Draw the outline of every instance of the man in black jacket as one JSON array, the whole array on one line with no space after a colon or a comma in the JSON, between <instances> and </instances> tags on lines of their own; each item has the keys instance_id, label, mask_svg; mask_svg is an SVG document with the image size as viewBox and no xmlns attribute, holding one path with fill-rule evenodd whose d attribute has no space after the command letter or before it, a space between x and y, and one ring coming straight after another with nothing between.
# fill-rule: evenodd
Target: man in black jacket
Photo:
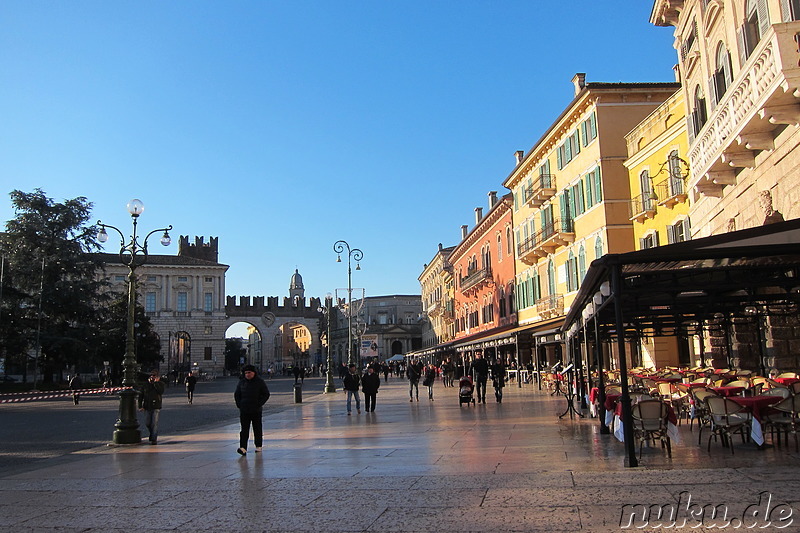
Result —
<instances>
[{"instance_id":1,"label":"man in black jacket","mask_svg":"<svg viewBox=\"0 0 800 533\"><path fill-rule=\"evenodd\" d=\"M165 391L165 384L160 379L160 374L157 370L153 370L150 374L148 380L143 386L138 401L139 410L146 412L145 425L149 431L149 442L153 445L157 445L158 427L159 417L162 406L162 397Z\"/></svg>"},{"instance_id":2,"label":"man in black jacket","mask_svg":"<svg viewBox=\"0 0 800 533\"><path fill-rule=\"evenodd\" d=\"M374 412L375 408L376 396L381 383L380 377L373 365L370 365L362 378L362 390L364 394L365 412Z\"/></svg>"},{"instance_id":3,"label":"man in black jacket","mask_svg":"<svg viewBox=\"0 0 800 533\"><path fill-rule=\"evenodd\" d=\"M470 373L473 374L479 403L483 402L485 404L486 389L487 381L488 381L489 367L488 362L483 357L482 352L477 352L474 360L471 365Z\"/></svg>"},{"instance_id":4,"label":"man in black jacket","mask_svg":"<svg viewBox=\"0 0 800 533\"><path fill-rule=\"evenodd\" d=\"M263 406L269 398L270 393L266 384L256 373L254 365L246 365L243 369L244 376L237 386L234 396L236 405L240 412L241 429L240 434L240 446L236 451L242 456L246 455L247 444L249 437L250 427L252 423L255 448L257 453L262 451L263 442L262 421L262 410Z\"/></svg>"},{"instance_id":5,"label":"man in black jacket","mask_svg":"<svg viewBox=\"0 0 800 533\"><path fill-rule=\"evenodd\" d=\"M360 403L359 390L361 383L361 379L357 372L355 364L350 364L348 374L344 377L343 386L347 394L346 407L347 405L347 414L351 416L351 401L353 397L355 398L357 413L361 414Z\"/></svg>"}]
</instances>

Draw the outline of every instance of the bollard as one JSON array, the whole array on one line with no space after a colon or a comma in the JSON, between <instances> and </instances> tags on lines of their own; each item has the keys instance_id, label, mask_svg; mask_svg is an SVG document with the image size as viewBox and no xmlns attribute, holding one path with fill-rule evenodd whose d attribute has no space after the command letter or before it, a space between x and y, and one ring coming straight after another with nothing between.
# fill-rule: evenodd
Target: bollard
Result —
<instances>
[{"instance_id":1,"label":"bollard","mask_svg":"<svg viewBox=\"0 0 800 533\"><path fill-rule=\"evenodd\" d=\"M294 386L294 402L297 403L302 403L302 385L299 383L295 383Z\"/></svg>"}]
</instances>

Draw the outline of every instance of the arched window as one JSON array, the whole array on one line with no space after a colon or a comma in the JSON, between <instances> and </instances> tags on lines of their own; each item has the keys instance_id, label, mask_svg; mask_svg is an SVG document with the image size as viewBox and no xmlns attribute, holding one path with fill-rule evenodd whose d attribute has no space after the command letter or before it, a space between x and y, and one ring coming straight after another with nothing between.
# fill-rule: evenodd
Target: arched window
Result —
<instances>
[{"instance_id":1,"label":"arched window","mask_svg":"<svg viewBox=\"0 0 800 533\"><path fill-rule=\"evenodd\" d=\"M705 96L701 86L699 85L694 89L693 110L691 116L691 125L692 129L691 133L692 137L697 135L707 121L707 112Z\"/></svg>"},{"instance_id":2,"label":"arched window","mask_svg":"<svg viewBox=\"0 0 800 533\"><path fill-rule=\"evenodd\" d=\"M737 30L737 41L741 62L743 65L752 53L769 27L770 24L767 0L747 0L745 10L745 18L743 26Z\"/></svg>"},{"instance_id":3,"label":"arched window","mask_svg":"<svg viewBox=\"0 0 800 533\"><path fill-rule=\"evenodd\" d=\"M512 230L510 226L509 225L506 229L506 238L507 254L509 257L513 255L513 247Z\"/></svg>"},{"instance_id":4,"label":"arched window","mask_svg":"<svg viewBox=\"0 0 800 533\"><path fill-rule=\"evenodd\" d=\"M728 88L732 83L732 71L730 55L724 44L720 42L717 47L716 60L716 67L712 79L713 99L715 104L721 100Z\"/></svg>"},{"instance_id":5,"label":"arched window","mask_svg":"<svg viewBox=\"0 0 800 533\"><path fill-rule=\"evenodd\" d=\"M604 254L602 237L598 236L596 239L595 244L595 259L597 259L601 258Z\"/></svg>"},{"instance_id":6,"label":"arched window","mask_svg":"<svg viewBox=\"0 0 800 533\"><path fill-rule=\"evenodd\" d=\"M685 189L684 184L684 169L682 165L682 161L677 150L673 150L668 156L669 186L669 190L670 196L675 196L684 193Z\"/></svg>"},{"instance_id":7,"label":"arched window","mask_svg":"<svg viewBox=\"0 0 800 533\"><path fill-rule=\"evenodd\" d=\"M578 259L578 263L579 283L585 278L586 272L586 255L585 248L582 244L579 250Z\"/></svg>"},{"instance_id":8,"label":"arched window","mask_svg":"<svg viewBox=\"0 0 800 533\"><path fill-rule=\"evenodd\" d=\"M651 181L648 170L643 170L640 174L639 178L641 194L641 210L638 212L648 211L652 211L654 208L653 194Z\"/></svg>"},{"instance_id":9,"label":"arched window","mask_svg":"<svg viewBox=\"0 0 800 533\"><path fill-rule=\"evenodd\" d=\"M502 261L503 252L502 241L502 237L501 233L498 232L497 237L497 255L498 261Z\"/></svg>"},{"instance_id":10,"label":"arched window","mask_svg":"<svg viewBox=\"0 0 800 533\"><path fill-rule=\"evenodd\" d=\"M556 294L556 280L555 267L554 262L551 257L548 262L548 295L552 296Z\"/></svg>"}]
</instances>

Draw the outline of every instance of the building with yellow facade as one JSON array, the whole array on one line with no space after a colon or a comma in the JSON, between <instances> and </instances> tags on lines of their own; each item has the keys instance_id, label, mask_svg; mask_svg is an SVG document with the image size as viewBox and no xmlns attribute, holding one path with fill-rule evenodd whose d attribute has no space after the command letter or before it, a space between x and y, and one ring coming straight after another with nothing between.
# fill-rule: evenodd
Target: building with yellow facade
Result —
<instances>
[{"instance_id":1,"label":"building with yellow facade","mask_svg":"<svg viewBox=\"0 0 800 533\"><path fill-rule=\"evenodd\" d=\"M633 225L634 246L637 250L684 241L690 238L691 223L689 214L690 206L688 191L689 169L687 161L688 143L685 100L683 90L678 90L628 133L626 139L628 158L624 164L628 171L631 194L629 206L629 219ZM638 351L635 363L649 367L658 367L691 364L689 345L687 337L654 337L645 339L636 347Z\"/></svg>"},{"instance_id":2,"label":"building with yellow facade","mask_svg":"<svg viewBox=\"0 0 800 533\"><path fill-rule=\"evenodd\" d=\"M515 243L517 315L519 326L525 326L533 338L532 349L537 350L539 365L550 365L561 358L561 341L555 330L561 325L591 261L606 253L632 251L635 245L633 227L629 210L631 191L627 169L623 164L627 157L626 135L681 87L676 83L586 83L584 73L573 77L574 98L550 127L527 153L517 152L517 166L502 184L513 192L513 228Z\"/></svg>"}]
</instances>

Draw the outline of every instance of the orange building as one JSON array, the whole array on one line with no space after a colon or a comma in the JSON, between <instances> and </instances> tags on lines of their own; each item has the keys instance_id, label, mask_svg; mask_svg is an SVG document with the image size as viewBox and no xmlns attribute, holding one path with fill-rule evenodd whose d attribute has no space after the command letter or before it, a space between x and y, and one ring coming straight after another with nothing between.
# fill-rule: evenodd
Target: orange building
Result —
<instances>
[{"instance_id":1,"label":"orange building","mask_svg":"<svg viewBox=\"0 0 800 533\"><path fill-rule=\"evenodd\" d=\"M512 215L513 198L510 193L499 199L495 192L489 192L489 210L484 216L482 208L475 208L475 228L467 232L467 226L462 226L462 241L454 248L449 257L449 262L453 268L455 332L451 347L459 358L471 359L473 352L480 351L490 360L497 357L507 361L514 359L516 352L511 332L517 325L514 296L515 284L515 263L513 246Z\"/></svg>"}]
</instances>

